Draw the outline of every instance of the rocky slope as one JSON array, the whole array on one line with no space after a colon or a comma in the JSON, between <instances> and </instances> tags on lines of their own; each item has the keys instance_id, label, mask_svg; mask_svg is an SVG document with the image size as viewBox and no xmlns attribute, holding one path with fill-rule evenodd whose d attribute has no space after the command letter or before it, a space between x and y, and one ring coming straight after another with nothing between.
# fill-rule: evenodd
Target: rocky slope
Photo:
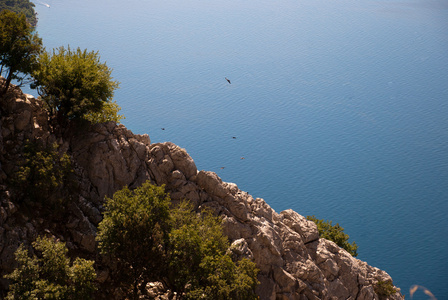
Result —
<instances>
[{"instance_id":1,"label":"rocky slope","mask_svg":"<svg viewBox=\"0 0 448 300\"><path fill-rule=\"evenodd\" d=\"M124 185L135 187L149 179L157 185L165 184L174 202L185 198L193 202L196 208L209 207L223 217L224 231L233 243L233 250L236 255L251 257L260 269L257 293L262 299L405 299L399 292L387 297L378 292L378 282L392 282L391 277L387 273L353 257L334 243L319 237L316 225L292 210L277 213L262 199L253 197L247 193L238 189L236 184L223 182L214 172L198 171L193 160L185 150L171 143L151 144L149 135L136 135L123 126L112 123L100 124L87 128L59 128L51 125L40 101L14 88L0 102L1 111L0 128L0 275L10 272L14 266L14 252L20 243L30 244L39 234L50 234L67 243L71 253L87 257L97 257L95 240L96 226L101 220L102 204L105 196L110 196ZM76 192L63 219L56 216L48 217L35 212L26 211L23 204L12 197L9 181L17 170L24 144L28 140L35 141L43 145L49 145L55 142L70 155L74 167L77 184ZM107 267L100 264L98 281L107 283L109 274ZM8 283L3 278L0 282L1 293L5 293Z\"/></svg>"}]
</instances>

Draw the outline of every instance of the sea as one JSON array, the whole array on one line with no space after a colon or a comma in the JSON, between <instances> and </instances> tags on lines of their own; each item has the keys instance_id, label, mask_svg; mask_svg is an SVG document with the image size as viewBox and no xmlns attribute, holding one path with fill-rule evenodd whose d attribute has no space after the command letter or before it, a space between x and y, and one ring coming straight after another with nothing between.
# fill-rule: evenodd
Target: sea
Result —
<instances>
[{"instance_id":1,"label":"sea","mask_svg":"<svg viewBox=\"0 0 448 300\"><path fill-rule=\"evenodd\" d=\"M121 83L114 97L126 119L121 122L136 134L148 133L153 143L170 141L186 149L200 170L214 171L225 181L235 183L254 197L263 198L276 212L291 208L304 216L311 215L338 223L358 246L358 258L389 273L408 300L412 284L424 287L440 300L448 298L448 0L126 0L44 0L35 2L38 19L37 30L48 52L60 46L98 51L103 62L113 69L112 76ZM412 299L430 299L421 287Z\"/></svg>"}]
</instances>

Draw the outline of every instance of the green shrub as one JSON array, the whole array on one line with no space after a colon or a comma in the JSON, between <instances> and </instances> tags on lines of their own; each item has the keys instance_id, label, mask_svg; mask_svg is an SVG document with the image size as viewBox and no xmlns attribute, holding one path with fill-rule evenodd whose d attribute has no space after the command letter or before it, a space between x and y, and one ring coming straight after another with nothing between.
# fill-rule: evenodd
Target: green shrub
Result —
<instances>
[{"instance_id":1,"label":"green shrub","mask_svg":"<svg viewBox=\"0 0 448 300\"><path fill-rule=\"evenodd\" d=\"M344 229L337 223L336 225L332 225L332 221L318 219L314 216L307 216L307 219L316 223L319 233L320 237L327 239L334 242L339 246L349 252L352 256L356 257L358 255L357 251L358 247L355 242L349 243L348 240L350 236L344 233Z\"/></svg>"},{"instance_id":2,"label":"green shrub","mask_svg":"<svg viewBox=\"0 0 448 300\"><path fill-rule=\"evenodd\" d=\"M94 283L96 276L93 266L93 261L76 258L74 262L70 265L70 259L66 257L67 249L64 243L55 241L50 238L38 237L33 244L34 249L40 253L40 257L31 256L22 244L15 253L16 260L19 266L10 274L4 277L12 281L9 292L6 299L10 300L21 299L74 299L92 299L94 291L96 290Z\"/></svg>"},{"instance_id":3,"label":"green shrub","mask_svg":"<svg viewBox=\"0 0 448 300\"><path fill-rule=\"evenodd\" d=\"M376 294L381 298L379 299L387 299L389 295L390 296L396 293L398 291L397 290L394 286L392 281L386 281L378 280L378 281L374 286L374 290Z\"/></svg>"},{"instance_id":4,"label":"green shrub","mask_svg":"<svg viewBox=\"0 0 448 300\"><path fill-rule=\"evenodd\" d=\"M42 201L51 200L46 202L48 204L59 204L63 200L59 193L69 184L69 176L73 171L68 153L59 153L57 144L55 142L52 146L40 150L36 143L32 143L28 142L25 146L23 155L24 159L16 175L16 184L21 192L34 200Z\"/></svg>"},{"instance_id":5,"label":"green shrub","mask_svg":"<svg viewBox=\"0 0 448 300\"><path fill-rule=\"evenodd\" d=\"M178 294L181 298L192 299L256 299L254 291L257 284L257 270L254 263L246 259L235 263L226 252L230 245L222 231L221 220L209 212L195 213L186 201L174 208L170 207L170 197L164 191L164 187L158 187L146 182L140 187L132 191L126 187L114 194L112 199L106 199L104 218L100 224L97 238L101 253L111 255L118 262L121 276L116 277L130 298L137 299L139 294L139 287L144 287L147 281L162 281L165 286Z\"/></svg>"},{"instance_id":6,"label":"green shrub","mask_svg":"<svg viewBox=\"0 0 448 300\"><path fill-rule=\"evenodd\" d=\"M146 182L140 187L132 191L126 187L116 192L111 199L106 198L104 217L99 225L97 237L101 254L109 254L119 262L119 273L115 277L117 283L121 285L131 298L138 298L138 286L141 280L147 281L159 278L160 273L163 269L163 258L170 228L169 213L170 198L165 192L163 187L158 187Z\"/></svg>"},{"instance_id":7,"label":"green shrub","mask_svg":"<svg viewBox=\"0 0 448 300\"><path fill-rule=\"evenodd\" d=\"M83 119L84 119L92 123L103 123L107 122L112 121L119 123L123 119L125 119L124 115L122 115L118 114L121 109L118 104L114 101L112 102L108 102L103 104L103 108L101 111L97 112L90 112L84 115Z\"/></svg>"},{"instance_id":8,"label":"green shrub","mask_svg":"<svg viewBox=\"0 0 448 300\"><path fill-rule=\"evenodd\" d=\"M78 49L74 50L69 48L60 47L51 53L45 52L40 55L38 67L33 73L35 81L32 87L36 88L47 106L51 115L58 114L60 120L73 120L90 119L97 123L102 121L95 119L98 113L100 119L105 116L109 119L115 120L120 118L116 114L117 110L117 106L111 102L115 89L118 88L118 82L112 80L111 74L112 70L104 63L100 63L100 57L98 52Z\"/></svg>"},{"instance_id":9,"label":"green shrub","mask_svg":"<svg viewBox=\"0 0 448 300\"><path fill-rule=\"evenodd\" d=\"M232 261L230 255L226 252L230 245L228 239L222 232L221 219L206 210L198 214L193 212L192 207L186 202L184 202L172 210L173 229L170 233L169 254L168 252L169 265L168 279L169 287L189 299L257 299L254 290L258 283L257 278L258 271L254 263L247 259L243 259L236 263Z\"/></svg>"}]
</instances>

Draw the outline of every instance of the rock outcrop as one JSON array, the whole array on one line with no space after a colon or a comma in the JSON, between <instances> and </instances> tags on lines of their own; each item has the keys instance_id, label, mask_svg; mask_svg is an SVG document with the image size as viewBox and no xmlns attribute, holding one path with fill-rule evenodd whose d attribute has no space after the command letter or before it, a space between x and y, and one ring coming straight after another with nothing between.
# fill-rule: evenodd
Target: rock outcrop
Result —
<instances>
[{"instance_id":1,"label":"rock outcrop","mask_svg":"<svg viewBox=\"0 0 448 300\"><path fill-rule=\"evenodd\" d=\"M0 100L1 111L0 130L0 275L10 272L14 266L14 252L21 243L30 244L40 233L47 232L66 242L71 252L87 257L95 257L96 249L95 238L96 228L101 219L102 204L105 197L110 197L117 190L124 186L135 187L148 180L158 185L164 184L173 201L188 199L199 209L207 207L223 217L224 231L232 243L231 249L234 255L249 257L254 260L260 270L257 294L263 299L404 299L399 292L391 296L378 295L376 288L378 282L392 282L391 277L387 273L353 257L334 243L320 238L315 224L292 210L277 213L262 199L253 197L238 188L236 184L223 182L214 172L198 171L194 162L185 150L172 143L151 144L149 135L135 135L123 126L114 123L98 124L84 129L68 128L62 130L51 125L40 101L13 87L6 97ZM23 211L21 203L12 198L8 181L17 170L17 163L26 140L32 140L47 145L55 142L70 155L76 174L77 192L69 206L69 212L63 220L46 218ZM108 281L108 269L98 270L100 282ZM1 279L0 286L3 294L7 288L7 281Z\"/></svg>"}]
</instances>

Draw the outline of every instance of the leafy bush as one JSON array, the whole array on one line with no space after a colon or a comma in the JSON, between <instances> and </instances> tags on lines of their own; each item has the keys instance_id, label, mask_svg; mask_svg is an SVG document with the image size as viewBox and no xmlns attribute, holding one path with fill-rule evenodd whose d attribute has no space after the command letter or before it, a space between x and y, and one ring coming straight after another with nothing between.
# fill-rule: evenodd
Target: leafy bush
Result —
<instances>
[{"instance_id":1,"label":"leafy bush","mask_svg":"<svg viewBox=\"0 0 448 300\"><path fill-rule=\"evenodd\" d=\"M169 219L169 212L170 198L164 191L164 187L158 187L146 182L140 187L132 191L126 187L116 192L111 199L106 198L104 217L98 228L97 240L102 254L109 254L120 262L119 271L115 277L131 297L137 298L139 281L142 278L149 280L157 278L163 268L163 258L170 228Z\"/></svg>"},{"instance_id":2,"label":"leafy bush","mask_svg":"<svg viewBox=\"0 0 448 300\"><path fill-rule=\"evenodd\" d=\"M91 119L95 122L101 122L94 117L99 113L102 118L105 114L108 119L119 120L115 104L110 104L115 90L118 86L118 82L112 80L111 74L112 70L104 63L100 62L99 52L82 50L78 47L75 51L69 48L60 47L51 53L45 52L40 55L39 60L39 68L32 73L35 80L33 87L38 89L49 110L51 115L57 113L60 118L71 120Z\"/></svg>"},{"instance_id":3,"label":"leafy bush","mask_svg":"<svg viewBox=\"0 0 448 300\"><path fill-rule=\"evenodd\" d=\"M93 266L94 262L78 258L70 265L70 260L66 255L68 251L64 243L55 241L50 238L38 237L33 244L34 249L42 255L39 257L34 256L30 257L28 252L22 244L15 253L18 266L11 274L4 276L12 281L9 292L6 299L10 300L17 299L86 299L92 299L94 291L96 290L94 283L96 276Z\"/></svg>"},{"instance_id":4,"label":"leafy bush","mask_svg":"<svg viewBox=\"0 0 448 300\"><path fill-rule=\"evenodd\" d=\"M378 281L374 287L374 290L376 294L381 298L379 299L388 299L388 297L396 293L398 291L397 290L394 286L392 281L386 281L378 280Z\"/></svg>"},{"instance_id":5,"label":"leafy bush","mask_svg":"<svg viewBox=\"0 0 448 300\"><path fill-rule=\"evenodd\" d=\"M138 299L139 287L144 287L148 281L161 281L168 288L187 299L256 299L254 292L257 283L257 270L254 263L246 259L235 263L226 252L229 247L228 239L223 234L220 219L207 212L197 214L192 211L192 207L186 203L181 203L178 207L170 208L170 198L164 191L164 187L158 187L146 182L140 187L132 191L126 187L114 194L112 199L106 199L104 218L99 227L97 238L102 253L111 255L121 266L119 273L123 276L117 278L130 297Z\"/></svg>"},{"instance_id":6,"label":"leafy bush","mask_svg":"<svg viewBox=\"0 0 448 300\"><path fill-rule=\"evenodd\" d=\"M186 202L184 202L172 210L173 229L171 230L168 256L169 264L168 281L170 288L185 296L186 299L257 299L254 290L258 283L257 278L258 271L254 263L247 259L243 259L236 263L232 261L230 255L226 252L230 245L228 239L223 235L221 223L221 219L213 216L211 212L205 211L198 214L194 213L191 206Z\"/></svg>"},{"instance_id":7,"label":"leafy bush","mask_svg":"<svg viewBox=\"0 0 448 300\"><path fill-rule=\"evenodd\" d=\"M337 223L336 225L332 225L332 221L318 219L314 216L307 216L307 219L313 221L317 225L320 237L327 239L334 242L339 246L349 252L352 256L356 257L358 255L357 251L358 247L355 242L349 243L348 240L350 236L344 233L344 229Z\"/></svg>"},{"instance_id":8,"label":"leafy bush","mask_svg":"<svg viewBox=\"0 0 448 300\"><path fill-rule=\"evenodd\" d=\"M123 119L125 119L124 115L122 115L118 114L121 109L118 104L114 101L112 102L108 102L103 104L103 108L101 111L97 112L90 112L84 115L84 119L92 123L103 123L107 122L112 121L119 123Z\"/></svg>"},{"instance_id":9,"label":"leafy bush","mask_svg":"<svg viewBox=\"0 0 448 300\"><path fill-rule=\"evenodd\" d=\"M42 201L50 199L55 204L59 204L58 194L68 183L69 179L69 175L73 172L69 155L66 153L59 153L57 144L55 143L51 146L41 150L35 143L28 142L24 148L24 160L17 173L16 183L22 192L35 200Z\"/></svg>"}]
</instances>

